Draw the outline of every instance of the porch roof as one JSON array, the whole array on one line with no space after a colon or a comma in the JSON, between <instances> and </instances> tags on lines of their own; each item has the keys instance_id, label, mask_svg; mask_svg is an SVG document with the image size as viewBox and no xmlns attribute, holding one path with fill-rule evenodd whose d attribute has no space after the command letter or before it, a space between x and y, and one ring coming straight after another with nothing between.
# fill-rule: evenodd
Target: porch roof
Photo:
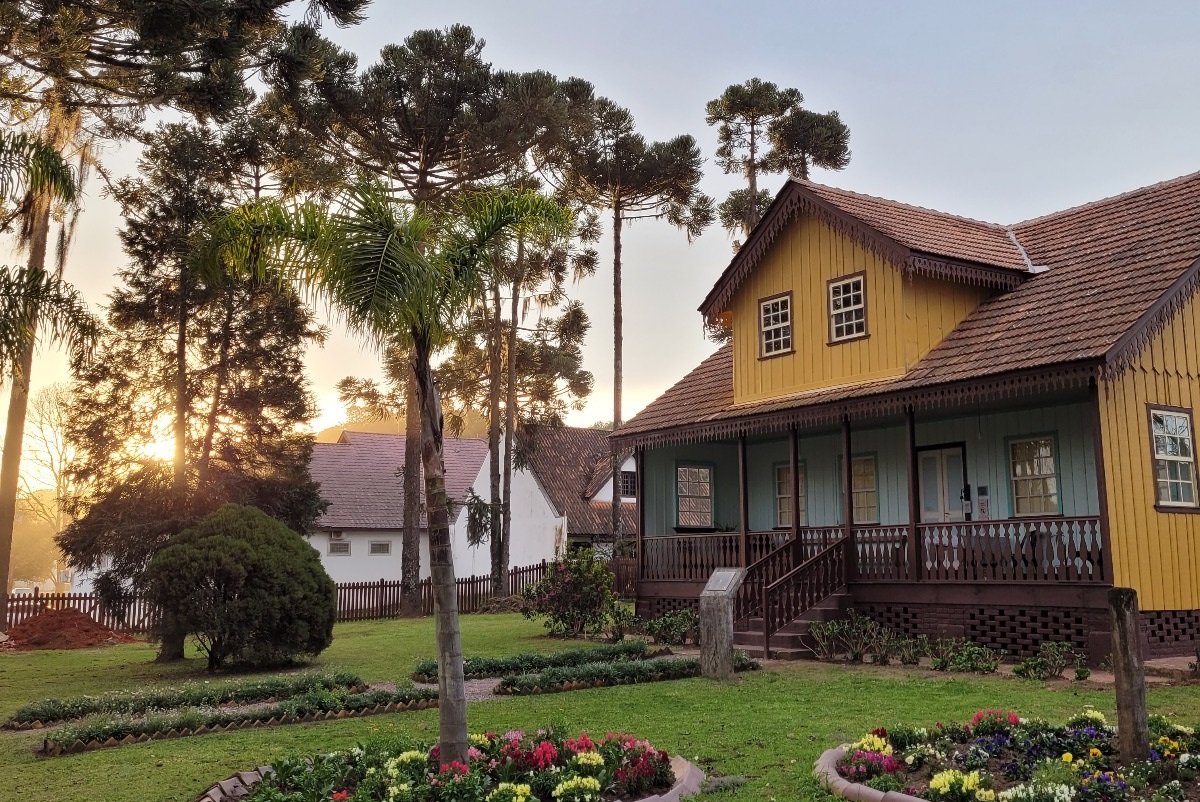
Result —
<instances>
[{"instance_id":1,"label":"porch roof","mask_svg":"<svg viewBox=\"0 0 1200 802\"><path fill-rule=\"evenodd\" d=\"M803 412L831 417L848 412L849 401L891 399L900 404L966 395L974 399L985 385L1008 395L1034 382L1067 385L1095 376L1100 369L1122 369L1200 285L1200 173L1196 173L1003 228L803 182L803 193L915 247L937 247L942 255L956 256L946 239L955 237L980 260L995 247L992 264L1004 261L994 236L997 228L1022 248L1033 270L1019 285L980 304L962 323L903 376L882 381L816 390L738 406L733 405L732 348L724 346L617 431L613 437L620 442L687 439L723 431L745 430L751 419L770 416L781 424ZM736 257L705 303L716 303L752 254ZM771 421L756 421L760 429Z\"/></svg>"}]
</instances>

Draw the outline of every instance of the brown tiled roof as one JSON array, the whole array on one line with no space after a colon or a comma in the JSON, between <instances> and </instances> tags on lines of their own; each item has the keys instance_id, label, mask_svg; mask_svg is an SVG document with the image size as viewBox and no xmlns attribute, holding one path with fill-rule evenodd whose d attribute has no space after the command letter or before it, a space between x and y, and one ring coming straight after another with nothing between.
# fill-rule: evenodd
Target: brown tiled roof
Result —
<instances>
[{"instance_id":1,"label":"brown tiled roof","mask_svg":"<svg viewBox=\"0 0 1200 802\"><path fill-rule=\"evenodd\" d=\"M317 525L325 529L373 529L396 530L403 528L404 510L402 479L400 475L405 459L405 436L347 431L343 433L338 443L314 443L310 472L319 484L321 496L330 503ZM447 492L453 504L461 504L478 476L487 454L487 443L479 440L446 438L444 442ZM420 526L425 527L425 517L422 512Z\"/></svg>"},{"instance_id":2,"label":"brown tiled roof","mask_svg":"<svg viewBox=\"0 0 1200 802\"><path fill-rule=\"evenodd\" d=\"M1032 370L1105 363L1120 365L1131 345L1137 346L1171 312L1173 295L1194 289L1200 274L1200 172L1008 227L1024 248L1035 272L1016 288L985 301L905 375L893 379L818 390L746 405L732 404L732 349L726 345L619 429L618 438L837 402ZM856 211L865 215L884 210L911 210L915 220L927 220L923 210L885 201ZM982 224L965 221L964 237L975 239Z\"/></svg>"},{"instance_id":3,"label":"brown tiled roof","mask_svg":"<svg viewBox=\"0 0 1200 802\"><path fill-rule=\"evenodd\" d=\"M606 536L610 530L611 505L607 502L595 502L590 499L604 484L604 480L594 481L609 465L611 450L608 431L569 427L540 426L532 429L528 453L531 470L560 514L566 516L569 536ZM622 529L631 534L636 528L635 504L625 503L622 507ZM589 489L589 484L599 485Z\"/></svg>"},{"instance_id":4,"label":"brown tiled roof","mask_svg":"<svg viewBox=\"0 0 1200 802\"><path fill-rule=\"evenodd\" d=\"M976 220L806 181L794 181L827 202L912 250L992 266L1025 271L1027 264L1004 226Z\"/></svg>"}]
</instances>

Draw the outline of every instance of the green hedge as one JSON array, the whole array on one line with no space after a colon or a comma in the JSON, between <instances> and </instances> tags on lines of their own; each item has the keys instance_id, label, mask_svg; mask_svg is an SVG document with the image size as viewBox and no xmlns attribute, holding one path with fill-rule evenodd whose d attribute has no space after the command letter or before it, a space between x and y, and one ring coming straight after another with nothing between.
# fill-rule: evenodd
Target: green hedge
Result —
<instances>
[{"instance_id":1,"label":"green hedge","mask_svg":"<svg viewBox=\"0 0 1200 802\"><path fill-rule=\"evenodd\" d=\"M517 695L575 689L580 686L600 687L661 681L695 677L701 674L700 660L693 658L660 658L648 660L635 660L607 663L595 663L566 667L554 667L535 673L506 675L494 689L497 694ZM760 665L743 652L735 652L735 671L757 670Z\"/></svg>"},{"instance_id":2,"label":"green hedge","mask_svg":"<svg viewBox=\"0 0 1200 802\"><path fill-rule=\"evenodd\" d=\"M617 644L586 648L572 649L550 654L524 653L508 657L472 657L464 659L464 673L468 678L501 677L511 674L539 671L554 668L637 660L644 657L648 650L647 643L639 640L627 640ZM426 659L417 664L413 677L417 681L437 681L437 660Z\"/></svg>"},{"instance_id":3,"label":"green hedge","mask_svg":"<svg viewBox=\"0 0 1200 802\"><path fill-rule=\"evenodd\" d=\"M355 688L366 684L358 675L348 672L332 672L270 677L236 682L204 683L63 699L48 699L23 705L5 725L11 728L38 722L42 724L80 719L93 714L134 715L153 710L167 710L184 707L209 707L227 704L244 704L260 702L273 698L277 700L287 699L314 691Z\"/></svg>"},{"instance_id":4,"label":"green hedge","mask_svg":"<svg viewBox=\"0 0 1200 802\"><path fill-rule=\"evenodd\" d=\"M395 703L409 703L438 700L437 691L430 689L408 689L396 691L374 690L361 693L349 693L343 690L317 689L276 704L239 711L193 708L138 717L96 715L94 719L63 727L47 735L46 745L68 749L77 741L102 743L111 738L118 741L129 736L153 735L174 730L179 734L187 734L202 726L209 729L247 722L266 722L272 719L298 719L304 716L344 711L355 712Z\"/></svg>"}]
</instances>

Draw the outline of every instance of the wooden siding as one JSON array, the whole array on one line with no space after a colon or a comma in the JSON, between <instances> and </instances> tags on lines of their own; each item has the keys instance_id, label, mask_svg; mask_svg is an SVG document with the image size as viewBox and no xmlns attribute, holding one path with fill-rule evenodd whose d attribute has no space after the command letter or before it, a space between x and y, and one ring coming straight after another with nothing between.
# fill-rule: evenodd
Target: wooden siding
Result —
<instances>
[{"instance_id":1,"label":"wooden siding","mask_svg":"<svg viewBox=\"0 0 1200 802\"><path fill-rule=\"evenodd\" d=\"M900 376L939 342L991 292L987 289L920 277L907 277L895 266L821 222L803 215L781 236L759 266L738 291L731 304L734 333L734 383L735 403L750 402L807 390ZM827 281L864 271L868 337L829 346ZM792 292L793 353L766 359L759 359L759 299L788 292Z\"/></svg>"},{"instance_id":2,"label":"wooden siding","mask_svg":"<svg viewBox=\"0 0 1200 802\"><path fill-rule=\"evenodd\" d=\"M1195 297L1176 314L1161 333L1153 338L1130 368L1111 381L1102 382L1099 395L1109 506L1110 537L1115 585L1136 588L1142 610L1200 610L1200 514L1157 511L1147 405L1154 404L1193 409L1193 420L1200 411L1200 302Z\"/></svg>"}]
</instances>

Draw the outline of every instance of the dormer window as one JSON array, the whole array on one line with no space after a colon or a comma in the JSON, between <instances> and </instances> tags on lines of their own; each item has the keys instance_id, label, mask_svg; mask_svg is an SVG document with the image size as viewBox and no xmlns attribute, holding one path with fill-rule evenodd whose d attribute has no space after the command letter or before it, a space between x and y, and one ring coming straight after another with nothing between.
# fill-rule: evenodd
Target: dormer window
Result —
<instances>
[{"instance_id":1,"label":"dormer window","mask_svg":"<svg viewBox=\"0 0 1200 802\"><path fill-rule=\"evenodd\" d=\"M867 336L865 305L865 273L860 273L850 276L832 280L828 284L829 322L830 344Z\"/></svg>"},{"instance_id":2,"label":"dormer window","mask_svg":"<svg viewBox=\"0 0 1200 802\"><path fill-rule=\"evenodd\" d=\"M791 304L791 292L760 300L760 356L765 358L789 353L793 350Z\"/></svg>"}]
</instances>

